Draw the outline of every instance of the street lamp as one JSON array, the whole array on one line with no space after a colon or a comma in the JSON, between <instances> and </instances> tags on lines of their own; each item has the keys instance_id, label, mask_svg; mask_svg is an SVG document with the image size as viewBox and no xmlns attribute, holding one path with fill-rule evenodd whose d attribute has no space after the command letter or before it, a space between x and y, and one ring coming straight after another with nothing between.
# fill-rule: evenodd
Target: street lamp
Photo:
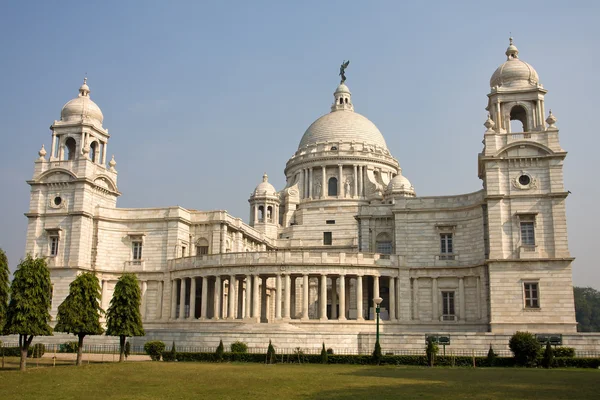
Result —
<instances>
[{"instance_id":1,"label":"street lamp","mask_svg":"<svg viewBox=\"0 0 600 400\"><path fill-rule=\"evenodd\" d=\"M373 300L376 306L376 310L375 308L377 318L376 321L376 347L378 347L379 343L379 330L380 310L380 305L383 300L381 297L377 297L373 299Z\"/></svg>"}]
</instances>

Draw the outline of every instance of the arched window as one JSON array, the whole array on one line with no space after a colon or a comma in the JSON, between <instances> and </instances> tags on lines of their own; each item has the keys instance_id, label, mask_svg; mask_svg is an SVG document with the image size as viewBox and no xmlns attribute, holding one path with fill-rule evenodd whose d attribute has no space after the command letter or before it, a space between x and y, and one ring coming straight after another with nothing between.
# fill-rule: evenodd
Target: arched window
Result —
<instances>
[{"instance_id":1,"label":"arched window","mask_svg":"<svg viewBox=\"0 0 600 400\"><path fill-rule=\"evenodd\" d=\"M340 98L340 105L344 104L343 103L343 98Z\"/></svg>"},{"instance_id":2,"label":"arched window","mask_svg":"<svg viewBox=\"0 0 600 400\"><path fill-rule=\"evenodd\" d=\"M263 206L259 206L258 209L258 222L264 222L264 208Z\"/></svg>"},{"instance_id":3,"label":"arched window","mask_svg":"<svg viewBox=\"0 0 600 400\"><path fill-rule=\"evenodd\" d=\"M331 177L328 182L328 196L337 196L338 194L338 182L337 178L333 177Z\"/></svg>"},{"instance_id":4,"label":"arched window","mask_svg":"<svg viewBox=\"0 0 600 400\"><path fill-rule=\"evenodd\" d=\"M510 122L511 120L510 127L511 133L525 132L529 131L527 124L527 115L526 111L524 107L519 105L516 105L511 109L510 114Z\"/></svg>"},{"instance_id":5,"label":"arched window","mask_svg":"<svg viewBox=\"0 0 600 400\"><path fill-rule=\"evenodd\" d=\"M273 207L269 206L267 208L267 222L272 222L272 208Z\"/></svg>"},{"instance_id":6,"label":"arched window","mask_svg":"<svg viewBox=\"0 0 600 400\"><path fill-rule=\"evenodd\" d=\"M348 104L348 100L346 97L345 102L347 104Z\"/></svg>"},{"instance_id":7,"label":"arched window","mask_svg":"<svg viewBox=\"0 0 600 400\"><path fill-rule=\"evenodd\" d=\"M90 146L90 150L89 157L92 162L97 162L96 158L97 154L97 150L98 144L95 140L94 142L92 142Z\"/></svg>"},{"instance_id":8,"label":"arched window","mask_svg":"<svg viewBox=\"0 0 600 400\"><path fill-rule=\"evenodd\" d=\"M196 241L196 254L197 256L206 255L209 253L209 244L208 240L204 238L201 238Z\"/></svg>"},{"instance_id":9,"label":"arched window","mask_svg":"<svg viewBox=\"0 0 600 400\"><path fill-rule=\"evenodd\" d=\"M392 243L391 238L389 234L384 232L377 235L376 240L376 251L377 253L386 254L392 254Z\"/></svg>"},{"instance_id":10,"label":"arched window","mask_svg":"<svg viewBox=\"0 0 600 400\"><path fill-rule=\"evenodd\" d=\"M65 143L64 148L64 152L65 154L63 156L65 160L75 160L76 150L76 143L74 139L72 138L68 138Z\"/></svg>"}]
</instances>

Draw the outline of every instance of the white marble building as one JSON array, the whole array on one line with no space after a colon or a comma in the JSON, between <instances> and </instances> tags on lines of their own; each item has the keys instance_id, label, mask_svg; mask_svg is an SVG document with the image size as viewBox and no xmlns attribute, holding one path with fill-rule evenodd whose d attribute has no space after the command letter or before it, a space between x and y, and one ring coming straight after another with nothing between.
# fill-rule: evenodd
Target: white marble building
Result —
<instances>
[{"instance_id":1,"label":"white marble building","mask_svg":"<svg viewBox=\"0 0 600 400\"><path fill-rule=\"evenodd\" d=\"M450 196L420 197L388 149L383 135L372 122L355 111L349 87L342 82L335 90L331 111L315 121L305 132L296 151L285 165L286 187L276 190L265 175L249 199L249 224L222 211L195 211L180 207L131 209L117 208L117 174L115 158L106 163L109 138L100 108L92 101L85 81L77 96L63 107L60 120L53 122L51 151L40 150L32 180L26 252L48 257L53 283L52 317L67 294L69 284L80 271L95 271L102 283L102 307L107 309L116 280L124 272L136 273L142 285L142 316L148 337L209 346L223 338L263 345L271 337L279 346L319 345L323 340L335 348L371 346L374 329L373 298L382 297L382 342L390 348L421 347L423 332L450 332L471 348L476 342L486 346L496 338L506 346L506 336L517 330L561 334L584 343L576 331L572 286L571 255L568 249L562 165L567 153L560 147L556 118L545 110L545 91L533 67L521 60L511 38L505 61L492 75L486 108L490 114L482 130L484 147L477 157L483 189L473 193ZM514 131L514 121L519 121L522 127Z\"/></svg>"}]
</instances>

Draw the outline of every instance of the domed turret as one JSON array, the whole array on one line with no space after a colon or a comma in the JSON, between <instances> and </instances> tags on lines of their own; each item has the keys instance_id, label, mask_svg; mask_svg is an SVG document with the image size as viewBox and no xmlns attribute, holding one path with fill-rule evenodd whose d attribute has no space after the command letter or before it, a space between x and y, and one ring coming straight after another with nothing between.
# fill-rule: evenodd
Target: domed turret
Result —
<instances>
[{"instance_id":1,"label":"domed turret","mask_svg":"<svg viewBox=\"0 0 600 400\"><path fill-rule=\"evenodd\" d=\"M519 52L517 48L513 43L513 39L512 36L509 40L509 46L506 51L507 61L500 65L493 74L490 80L490 87L508 87L512 88L538 86L539 82L539 76L533 67L524 61L520 60L518 56Z\"/></svg>"},{"instance_id":2,"label":"domed turret","mask_svg":"<svg viewBox=\"0 0 600 400\"><path fill-rule=\"evenodd\" d=\"M264 173L262 181L255 189L248 200L250 204L250 225L272 237L276 237L277 232L277 228L279 224L279 212L280 200L279 195L272 184L268 183L268 175Z\"/></svg>"},{"instance_id":3,"label":"domed turret","mask_svg":"<svg viewBox=\"0 0 600 400\"><path fill-rule=\"evenodd\" d=\"M276 195L276 191L273 185L268 182L268 174L264 173L262 182L256 187L254 192L254 196L274 196Z\"/></svg>"},{"instance_id":4,"label":"domed turret","mask_svg":"<svg viewBox=\"0 0 600 400\"><path fill-rule=\"evenodd\" d=\"M393 178L389 183L386 189L385 194L387 196L412 197L415 197L416 195L414 188L408 179L400 173Z\"/></svg>"},{"instance_id":5,"label":"domed turret","mask_svg":"<svg viewBox=\"0 0 600 400\"><path fill-rule=\"evenodd\" d=\"M70 121L77 122L88 120L95 122L102 126L103 116L101 109L89 97L90 90L87 84L87 78L85 78L83 84L79 89L79 93L78 97L71 100L64 105L61 112L61 121L70 122Z\"/></svg>"}]
</instances>

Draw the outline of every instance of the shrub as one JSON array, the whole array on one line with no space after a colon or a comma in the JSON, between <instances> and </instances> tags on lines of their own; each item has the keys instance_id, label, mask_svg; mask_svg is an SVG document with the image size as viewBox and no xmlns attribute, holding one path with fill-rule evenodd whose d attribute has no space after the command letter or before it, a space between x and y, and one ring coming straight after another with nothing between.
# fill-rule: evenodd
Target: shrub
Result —
<instances>
[{"instance_id":1,"label":"shrub","mask_svg":"<svg viewBox=\"0 0 600 400\"><path fill-rule=\"evenodd\" d=\"M327 348L327 354L329 355L333 355L334 353L333 349L331 348Z\"/></svg>"},{"instance_id":2,"label":"shrub","mask_svg":"<svg viewBox=\"0 0 600 400\"><path fill-rule=\"evenodd\" d=\"M321 353L320 355L321 359L321 363L323 364L327 364L328 362L328 354L324 344L323 342Z\"/></svg>"},{"instance_id":3,"label":"shrub","mask_svg":"<svg viewBox=\"0 0 600 400\"><path fill-rule=\"evenodd\" d=\"M175 342L173 340L172 346L170 351L165 352L164 351L162 355L163 361L170 362L176 361L177 359L177 355Z\"/></svg>"},{"instance_id":4,"label":"shrub","mask_svg":"<svg viewBox=\"0 0 600 400\"><path fill-rule=\"evenodd\" d=\"M545 368L551 368L552 366L553 361L554 357L552 346L551 347L550 342L547 342L542 361L542 366Z\"/></svg>"},{"instance_id":5,"label":"shrub","mask_svg":"<svg viewBox=\"0 0 600 400\"><path fill-rule=\"evenodd\" d=\"M165 345L164 342L160 341L149 341L144 344L144 350L151 358L151 360L156 361L160 361L162 355L165 349Z\"/></svg>"},{"instance_id":6,"label":"shrub","mask_svg":"<svg viewBox=\"0 0 600 400\"><path fill-rule=\"evenodd\" d=\"M275 361L275 357L276 355L274 347L272 344L271 340L270 339L266 357L266 363L269 364L273 364Z\"/></svg>"},{"instance_id":7,"label":"shrub","mask_svg":"<svg viewBox=\"0 0 600 400\"><path fill-rule=\"evenodd\" d=\"M28 357L37 358L41 358L45 353L45 345L41 343L36 343L28 349Z\"/></svg>"},{"instance_id":8,"label":"shrub","mask_svg":"<svg viewBox=\"0 0 600 400\"><path fill-rule=\"evenodd\" d=\"M382 357L381 348L379 341L377 340L375 344L375 347L373 353L372 352L373 362L376 364L380 364L381 358Z\"/></svg>"},{"instance_id":9,"label":"shrub","mask_svg":"<svg viewBox=\"0 0 600 400\"><path fill-rule=\"evenodd\" d=\"M231 344L231 352L234 353L247 353L248 349L248 347L246 343L240 341L236 341Z\"/></svg>"},{"instance_id":10,"label":"shrub","mask_svg":"<svg viewBox=\"0 0 600 400\"><path fill-rule=\"evenodd\" d=\"M529 367L534 367L536 364L537 357L540 347L539 343L534 335L528 332L516 332L509 341L509 346L514 356L517 365Z\"/></svg>"},{"instance_id":11,"label":"shrub","mask_svg":"<svg viewBox=\"0 0 600 400\"><path fill-rule=\"evenodd\" d=\"M491 343L489 349L487 356L487 362L489 366L494 366L496 357L495 351L494 353Z\"/></svg>"},{"instance_id":12,"label":"shrub","mask_svg":"<svg viewBox=\"0 0 600 400\"><path fill-rule=\"evenodd\" d=\"M220 340L220 342L217 348L215 353L215 357L216 361L220 362L223 361L224 347L222 340Z\"/></svg>"},{"instance_id":13,"label":"shrub","mask_svg":"<svg viewBox=\"0 0 600 400\"><path fill-rule=\"evenodd\" d=\"M433 367L435 362L435 358L438 352L439 352L439 348L433 337L428 337L427 340L426 352L428 364L429 366Z\"/></svg>"},{"instance_id":14,"label":"shrub","mask_svg":"<svg viewBox=\"0 0 600 400\"><path fill-rule=\"evenodd\" d=\"M575 349L571 347L555 347L553 350L555 358L556 357L575 357Z\"/></svg>"},{"instance_id":15,"label":"shrub","mask_svg":"<svg viewBox=\"0 0 600 400\"><path fill-rule=\"evenodd\" d=\"M78 342L76 341L71 341L59 345L59 352L62 353L76 353L78 349Z\"/></svg>"}]
</instances>

